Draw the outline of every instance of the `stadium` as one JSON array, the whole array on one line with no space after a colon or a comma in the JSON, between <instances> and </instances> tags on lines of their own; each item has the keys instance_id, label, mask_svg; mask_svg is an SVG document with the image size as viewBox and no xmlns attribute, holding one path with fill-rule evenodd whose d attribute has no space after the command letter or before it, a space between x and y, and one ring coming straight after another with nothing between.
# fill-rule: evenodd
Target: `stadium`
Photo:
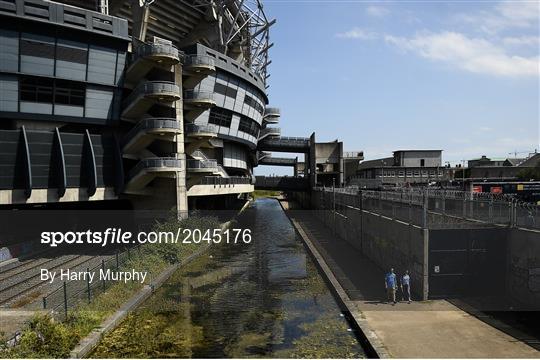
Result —
<instances>
[{"instance_id":1,"label":"stadium","mask_svg":"<svg viewBox=\"0 0 540 360\"><path fill-rule=\"evenodd\" d=\"M177 0L137 1L81 1L8 0L0 2L0 118L0 205L4 208L26 208L38 205L47 208L97 208L125 207L148 210L176 209L179 213L198 208L230 208L254 189L253 168L259 164L261 145L270 140L279 143L280 129L272 125L279 123L280 110L268 104L267 87L271 27L276 21L266 18L261 1L185 1Z\"/></svg>"}]
</instances>

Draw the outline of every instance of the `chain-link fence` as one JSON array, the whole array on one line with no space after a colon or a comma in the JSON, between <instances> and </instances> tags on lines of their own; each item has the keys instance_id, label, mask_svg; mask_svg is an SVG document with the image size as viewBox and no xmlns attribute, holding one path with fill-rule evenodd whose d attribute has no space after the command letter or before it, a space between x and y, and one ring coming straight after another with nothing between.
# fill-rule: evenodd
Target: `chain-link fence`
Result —
<instances>
[{"instance_id":1,"label":"chain-link fence","mask_svg":"<svg viewBox=\"0 0 540 360\"><path fill-rule=\"evenodd\" d=\"M100 274L106 274L112 271L116 271L124 265L134 256L140 256L141 249L140 245L135 247L127 248L122 251L118 251L115 255L106 259L102 259L99 264L91 268L85 270L87 274L93 274L92 279L88 276L81 280L75 280L65 281L55 289L42 298L43 309L47 310L55 319L64 321L67 318L68 310L83 301L90 303L100 294L106 291L106 290L117 281L109 280L107 276L100 276Z\"/></svg>"},{"instance_id":2,"label":"chain-link fence","mask_svg":"<svg viewBox=\"0 0 540 360\"><path fill-rule=\"evenodd\" d=\"M357 188L316 188L313 194L319 205L325 208L338 210L344 207L353 207L372 212L427 228L456 227L480 227L490 225L517 227L540 230L540 205L522 202L515 198L504 195L485 193L475 193L459 191L435 190L430 189L385 191L361 190Z\"/></svg>"}]
</instances>

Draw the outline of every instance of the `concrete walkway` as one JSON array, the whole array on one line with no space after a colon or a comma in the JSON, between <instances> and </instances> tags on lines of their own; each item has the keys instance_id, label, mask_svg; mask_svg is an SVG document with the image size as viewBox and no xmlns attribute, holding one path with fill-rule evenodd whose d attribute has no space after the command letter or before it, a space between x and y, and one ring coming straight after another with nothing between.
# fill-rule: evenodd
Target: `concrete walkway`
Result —
<instances>
[{"instance_id":1,"label":"concrete walkway","mask_svg":"<svg viewBox=\"0 0 540 360\"><path fill-rule=\"evenodd\" d=\"M359 251L343 240L334 237L330 230L314 217L310 211L290 210L286 213L315 246L345 291L349 299L361 314L382 343L390 356L402 358L540 358L540 352L508 335L488 325L444 300L422 302L417 300L412 303L400 302L394 306L385 302L384 271L362 255ZM289 209L289 202L281 200L284 209Z\"/></svg>"}]
</instances>

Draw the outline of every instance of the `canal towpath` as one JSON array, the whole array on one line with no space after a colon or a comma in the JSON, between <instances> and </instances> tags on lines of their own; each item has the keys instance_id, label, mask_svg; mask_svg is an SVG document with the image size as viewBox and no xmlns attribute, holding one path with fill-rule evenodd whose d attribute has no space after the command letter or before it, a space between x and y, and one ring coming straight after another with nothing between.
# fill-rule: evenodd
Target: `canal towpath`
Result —
<instances>
[{"instance_id":1,"label":"canal towpath","mask_svg":"<svg viewBox=\"0 0 540 360\"><path fill-rule=\"evenodd\" d=\"M338 293L358 324L373 334L365 334L372 341L382 357L415 358L540 358L540 352L520 341L476 318L445 300L414 301L410 304L400 301L394 306L385 302L384 283L384 271L364 256L347 242L337 237L309 211L294 210L288 200L280 199L280 203L291 221L307 245L315 248L315 257L321 266L329 268L343 291Z\"/></svg>"}]
</instances>

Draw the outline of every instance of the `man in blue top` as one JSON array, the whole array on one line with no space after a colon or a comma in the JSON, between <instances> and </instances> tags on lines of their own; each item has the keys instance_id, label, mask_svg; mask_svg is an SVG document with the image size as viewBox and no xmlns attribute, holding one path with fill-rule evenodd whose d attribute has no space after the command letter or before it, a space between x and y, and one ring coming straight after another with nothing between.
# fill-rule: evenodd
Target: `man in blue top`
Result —
<instances>
[{"instance_id":1,"label":"man in blue top","mask_svg":"<svg viewBox=\"0 0 540 360\"><path fill-rule=\"evenodd\" d=\"M401 283L402 299L403 300L408 299L408 303L411 303L410 283L410 278L408 269L402 277Z\"/></svg>"},{"instance_id":2,"label":"man in blue top","mask_svg":"<svg viewBox=\"0 0 540 360\"><path fill-rule=\"evenodd\" d=\"M396 296L397 282L395 272L394 274L394 269L392 268L389 273L386 274L385 279L385 287L387 292L388 302L392 301L394 306L396 303Z\"/></svg>"}]
</instances>

